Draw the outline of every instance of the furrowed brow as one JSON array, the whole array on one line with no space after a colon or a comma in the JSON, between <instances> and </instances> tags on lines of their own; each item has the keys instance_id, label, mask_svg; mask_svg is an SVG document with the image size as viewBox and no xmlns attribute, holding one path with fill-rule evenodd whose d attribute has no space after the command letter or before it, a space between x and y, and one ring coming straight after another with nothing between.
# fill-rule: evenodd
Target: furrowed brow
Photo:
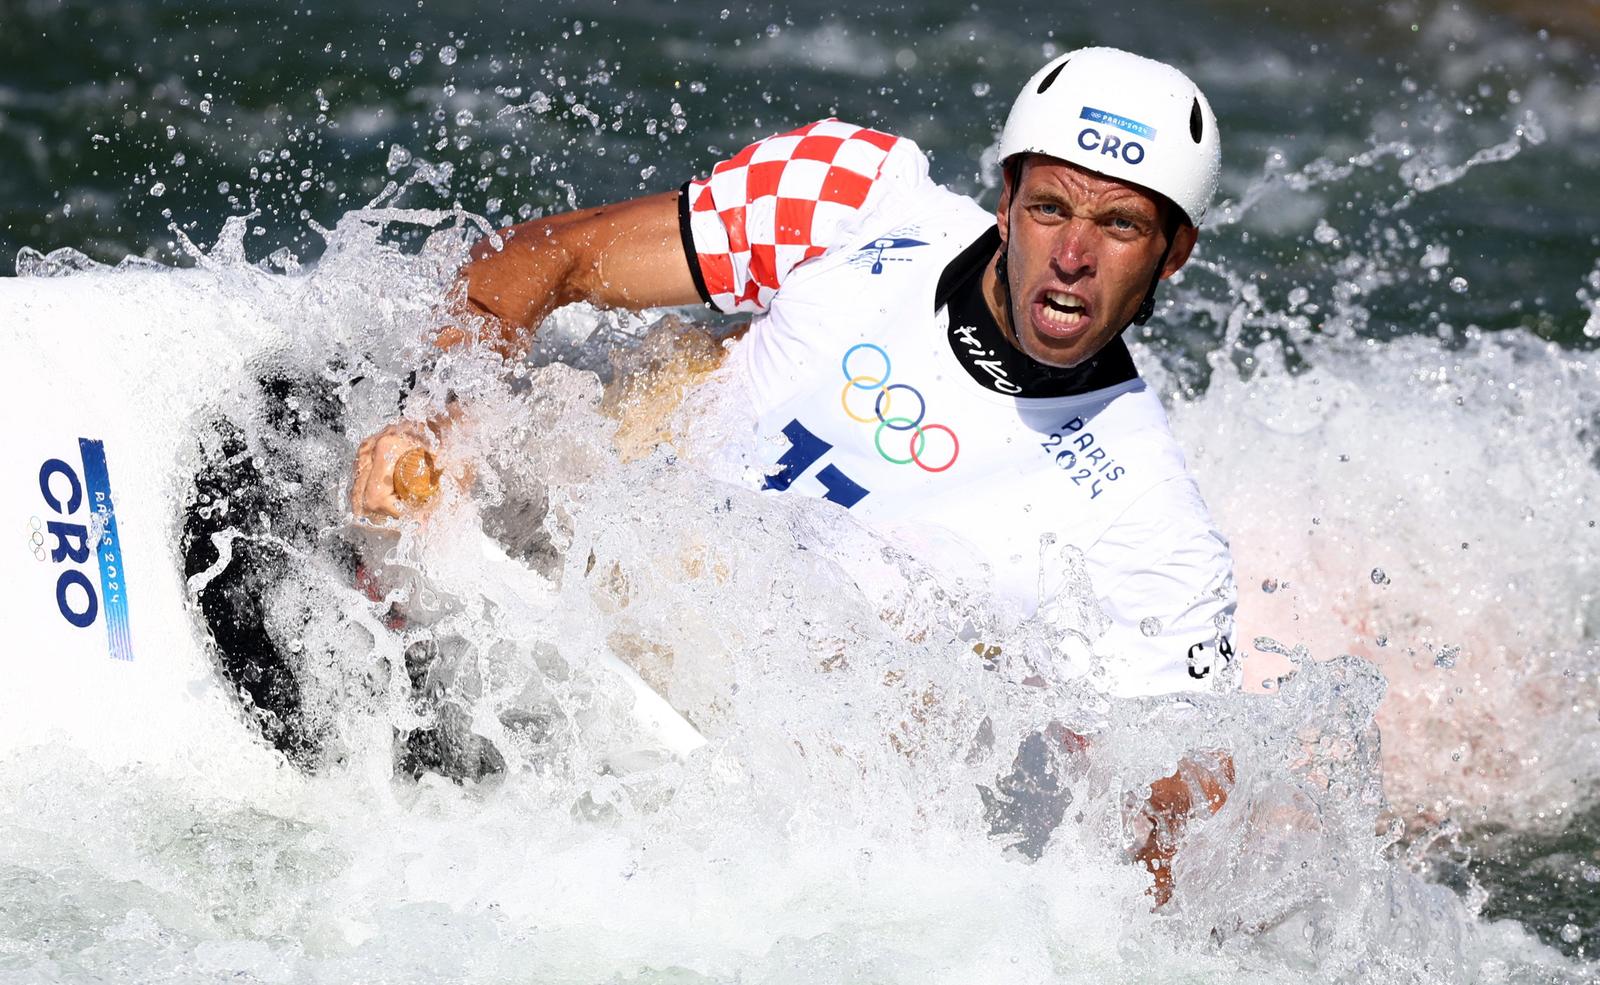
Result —
<instances>
[{"instance_id":1,"label":"furrowed brow","mask_svg":"<svg viewBox=\"0 0 1600 985\"><path fill-rule=\"evenodd\" d=\"M1099 211L1099 217L1103 219L1123 219L1144 226L1155 226L1158 222L1158 218L1143 210L1131 206L1119 204L1114 204Z\"/></svg>"},{"instance_id":2,"label":"furrowed brow","mask_svg":"<svg viewBox=\"0 0 1600 985\"><path fill-rule=\"evenodd\" d=\"M1046 201L1060 203L1067 202L1067 198L1060 190L1046 186L1027 189L1024 193L1023 198L1030 201Z\"/></svg>"}]
</instances>

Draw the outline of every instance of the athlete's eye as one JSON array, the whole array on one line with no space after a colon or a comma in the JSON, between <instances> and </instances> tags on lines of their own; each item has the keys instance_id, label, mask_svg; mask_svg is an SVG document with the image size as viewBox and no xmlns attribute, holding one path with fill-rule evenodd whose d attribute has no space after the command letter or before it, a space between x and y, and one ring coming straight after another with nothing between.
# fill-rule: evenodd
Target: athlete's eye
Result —
<instances>
[{"instance_id":1,"label":"athlete's eye","mask_svg":"<svg viewBox=\"0 0 1600 985\"><path fill-rule=\"evenodd\" d=\"M1043 203L1036 203L1033 207L1037 214L1042 216L1053 217L1062 215L1060 206L1054 203L1045 202Z\"/></svg>"}]
</instances>

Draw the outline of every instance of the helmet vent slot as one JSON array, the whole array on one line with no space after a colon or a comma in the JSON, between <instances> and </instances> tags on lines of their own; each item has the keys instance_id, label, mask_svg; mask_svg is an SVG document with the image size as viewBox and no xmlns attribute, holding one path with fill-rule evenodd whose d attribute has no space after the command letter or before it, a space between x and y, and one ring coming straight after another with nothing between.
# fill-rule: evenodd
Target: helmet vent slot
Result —
<instances>
[{"instance_id":1,"label":"helmet vent slot","mask_svg":"<svg viewBox=\"0 0 1600 985\"><path fill-rule=\"evenodd\" d=\"M1189 123L1191 135L1196 144L1201 143L1203 134L1203 117L1198 97L1193 101Z\"/></svg>"},{"instance_id":2,"label":"helmet vent slot","mask_svg":"<svg viewBox=\"0 0 1600 985\"><path fill-rule=\"evenodd\" d=\"M1070 58L1063 61L1044 77L1040 82L1037 89L1037 93L1042 94L1053 84L1071 59Z\"/></svg>"}]
</instances>

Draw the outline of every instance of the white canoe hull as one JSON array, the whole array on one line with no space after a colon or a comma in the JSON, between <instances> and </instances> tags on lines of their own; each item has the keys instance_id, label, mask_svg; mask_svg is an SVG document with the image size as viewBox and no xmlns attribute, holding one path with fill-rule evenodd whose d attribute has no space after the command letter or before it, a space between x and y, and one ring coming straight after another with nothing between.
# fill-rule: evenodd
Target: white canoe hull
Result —
<instances>
[{"instance_id":1,"label":"white canoe hull","mask_svg":"<svg viewBox=\"0 0 1600 985\"><path fill-rule=\"evenodd\" d=\"M94 273L54 279L0 280L0 337L17 373L0 487L0 510L14 535L4 557L4 619L13 639L0 660L0 757L40 744L72 745L103 764L184 759L208 743L258 743L229 684L223 680L183 574L182 520L200 456L198 433L229 387L251 386L253 363L288 341L212 272ZM606 666L622 678L636 698L635 716L662 748L683 756L705 741L623 662L607 655ZM548 590L539 577L506 557L492 540L483 536L484 563L499 573L491 590L539 609ZM305 283L291 278L253 278L252 288L292 294Z\"/></svg>"},{"instance_id":2,"label":"white canoe hull","mask_svg":"<svg viewBox=\"0 0 1600 985\"><path fill-rule=\"evenodd\" d=\"M71 744L102 763L169 759L220 735L245 738L240 714L217 677L201 631L189 609L178 549L180 462L194 457L192 420L221 381L240 378L249 357L272 342L272 329L224 298L212 276L201 272L88 274L62 279L0 279L0 337L13 372L4 468L0 470L0 512L12 534L3 557L4 621L10 639L0 660L0 756L38 744Z\"/></svg>"}]
</instances>

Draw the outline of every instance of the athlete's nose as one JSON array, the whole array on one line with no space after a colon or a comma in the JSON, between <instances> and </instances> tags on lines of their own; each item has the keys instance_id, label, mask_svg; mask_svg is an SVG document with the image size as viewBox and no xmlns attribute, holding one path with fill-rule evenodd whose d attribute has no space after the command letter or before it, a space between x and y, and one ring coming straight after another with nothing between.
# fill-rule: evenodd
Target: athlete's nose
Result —
<instances>
[{"instance_id":1,"label":"athlete's nose","mask_svg":"<svg viewBox=\"0 0 1600 985\"><path fill-rule=\"evenodd\" d=\"M1074 218L1063 224L1053 252L1052 261L1060 274L1065 277L1073 278L1093 273L1096 263L1096 238L1099 230L1095 223L1085 218Z\"/></svg>"}]
</instances>

